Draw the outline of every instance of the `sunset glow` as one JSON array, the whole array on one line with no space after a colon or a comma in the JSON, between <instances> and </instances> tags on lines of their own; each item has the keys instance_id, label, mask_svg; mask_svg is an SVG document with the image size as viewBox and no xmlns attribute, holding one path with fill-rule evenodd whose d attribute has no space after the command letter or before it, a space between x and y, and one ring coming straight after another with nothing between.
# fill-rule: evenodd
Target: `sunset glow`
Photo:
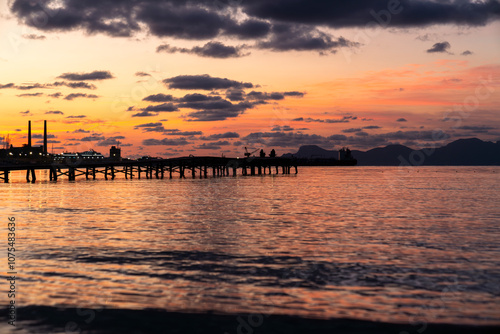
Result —
<instances>
[{"instance_id":1,"label":"sunset glow","mask_svg":"<svg viewBox=\"0 0 500 334\"><path fill-rule=\"evenodd\" d=\"M279 154L296 151L300 145L313 144L332 150L346 145L361 150L396 143L419 148L434 140L430 134L437 131L446 133L437 144L445 144L456 139L476 137L488 141L500 141L500 83L498 1L474 3L479 19L468 21L460 13L463 9L457 0L447 5L457 13L455 18L441 17L437 7L435 20L424 16L412 24L402 21L416 9L404 0L387 23L375 20L392 2L376 1L370 5L360 4L340 10L365 13L347 22L333 16L331 22L322 17L306 19L274 11L275 7L243 1L227 4L205 1L187 1L185 5L166 5L157 10L164 21L155 22L153 16L147 17L146 6L156 6L151 2L125 2L112 14L96 14L96 22L80 21L61 23L74 9L71 1L34 1L17 0L0 2L0 98L2 102L0 137L16 146L26 143L27 121L33 120L33 133L43 133L42 120L49 120L49 152L82 151L92 148L107 155L110 145L120 145L125 156L136 157L147 155L167 157L189 155L241 156L244 146L268 150L275 147ZM134 9L143 13L127 22L122 18ZM186 17L184 21L168 20L170 11ZM225 21L220 27L211 27L208 18ZM88 5L89 12L104 10L106 5ZM194 12L200 21L190 22L187 17Z\"/></svg>"}]
</instances>

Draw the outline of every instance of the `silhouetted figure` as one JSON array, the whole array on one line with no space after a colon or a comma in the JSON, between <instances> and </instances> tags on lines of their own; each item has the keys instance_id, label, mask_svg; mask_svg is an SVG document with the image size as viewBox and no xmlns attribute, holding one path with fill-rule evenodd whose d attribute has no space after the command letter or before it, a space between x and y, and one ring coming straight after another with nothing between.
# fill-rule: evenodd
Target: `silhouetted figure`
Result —
<instances>
[{"instance_id":1,"label":"silhouetted figure","mask_svg":"<svg viewBox=\"0 0 500 334\"><path fill-rule=\"evenodd\" d=\"M270 153L270 157L274 158L275 156L276 158L276 153L274 149L272 149Z\"/></svg>"},{"instance_id":2,"label":"silhouetted figure","mask_svg":"<svg viewBox=\"0 0 500 334\"><path fill-rule=\"evenodd\" d=\"M260 156L261 158L265 157L266 154L265 153L262 148L260 151Z\"/></svg>"}]
</instances>

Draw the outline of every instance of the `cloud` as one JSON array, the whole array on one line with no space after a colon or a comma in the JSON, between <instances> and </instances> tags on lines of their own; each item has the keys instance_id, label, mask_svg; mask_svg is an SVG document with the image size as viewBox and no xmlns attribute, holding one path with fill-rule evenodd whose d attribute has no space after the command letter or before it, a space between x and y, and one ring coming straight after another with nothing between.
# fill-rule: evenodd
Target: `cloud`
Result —
<instances>
[{"instance_id":1,"label":"cloud","mask_svg":"<svg viewBox=\"0 0 500 334\"><path fill-rule=\"evenodd\" d=\"M165 132L165 128L163 127L162 123L158 122L154 123L150 123L142 124L134 126L134 129L142 129L144 133L145 132L161 132L161 133Z\"/></svg>"},{"instance_id":2,"label":"cloud","mask_svg":"<svg viewBox=\"0 0 500 334\"><path fill-rule=\"evenodd\" d=\"M145 112L156 112L154 113L163 112L174 112L179 110L177 106L171 103L162 103L164 104L156 105L151 105L141 110Z\"/></svg>"},{"instance_id":3,"label":"cloud","mask_svg":"<svg viewBox=\"0 0 500 334\"><path fill-rule=\"evenodd\" d=\"M43 134L32 134L32 138L37 139L43 139L44 135L43 137ZM52 134L47 134L47 138L56 138L56 136Z\"/></svg>"},{"instance_id":4,"label":"cloud","mask_svg":"<svg viewBox=\"0 0 500 334\"><path fill-rule=\"evenodd\" d=\"M21 111L20 114L24 116L28 116L32 114L31 113L30 110L25 110L27 111Z\"/></svg>"},{"instance_id":5,"label":"cloud","mask_svg":"<svg viewBox=\"0 0 500 334\"><path fill-rule=\"evenodd\" d=\"M39 92L37 93L29 93L17 95L19 97L39 97L44 95L44 94Z\"/></svg>"},{"instance_id":6,"label":"cloud","mask_svg":"<svg viewBox=\"0 0 500 334\"><path fill-rule=\"evenodd\" d=\"M57 114L61 115L65 114L61 111L57 111L59 110L55 111L48 111L44 113L47 114Z\"/></svg>"},{"instance_id":7,"label":"cloud","mask_svg":"<svg viewBox=\"0 0 500 334\"><path fill-rule=\"evenodd\" d=\"M240 136L238 133L234 132L227 132L225 133L217 134L213 134L206 137L199 137L201 138L199 139L211 141L209 140L229 139L240 138Z\"/></svg>"},{"instance_id":8,"label":"cloud","mask_svg":"<svg viewBox=\"0 0 500 334\"><path fill-rule=\"evenodd\" d=\"M92 135L90 136L84 137L79 140L81 141L88 142L97 141L101 141L105 140L105 138L104 136L96 135Z\"/></svg>"},{"instance_id":9,"label":"cloud","mask_svg":"<svg viewBox=\"0 0 500 334\"><path fill-rule=\"evenodd\" d=\"M253 88L253 83L247 83L239 82L225 78L221 78L213 77L207 74L204 75L183 75L166 79L163 82L171 89L198 90L215 90L235 88L239 89L248 88Z\"/></svg>"},{"instance_id":10,"label":"cloud","mask_svg":"<svg viewBox=\"0 0 500 334\"><path fill-rule=\"evenodd\" d=\"M464 56L472 55L474 53L471 51L467 50L463 52L462 51L461 55Z\"/></svg>"},{"instance_id":11,"label":"cloud","mask_svg":"<svg viewBox=\"0 0 500 334\"><path fill-rule=\"evenodd\" d=\"M71 133L90 133L90 131L82 129L78 129L76 130L75 130Z\"/></svg>"},{"instance_id":12,"label":"cloud","mask_svg":"<svg viewBox=\"0 0 500 334\"><path fill-rule=\"evenodd\" d=\"M146 146L184 146L190 144L185 138L175 138L173 139L165 138L161 140L155 139L147 139L143 140L142 144Z\"/></svg>"},{"instance_id":13,"label":"cloud","mask_svg":"<svg viewBox=\"0 0 500 334\"><path fill-rule=\"evenodd\" d=\"M112 74L108 71L92 71L94 72L86 73L66 73L62 74L57 78L59 78L72 81L88 81L103 80L110 79L114 78Z\"/></svg>"},{"instance_id":14,"label":"cloud","mask_svg":"<svg viewBox=\"0 0 500 334\"><path fill-rule=\"evenodd\" d=\"M67 31L82 30L89 34L104 34L116 37L129 37L141 31L157 36L191 40L205 40L224 36L245 40L251 39L259 40L275 33L277 26L284 25L295 26L342 28L363 28L370 24L385 27L389 25L394 28L423 27L441 24L464 26L481 26L498 19L500 3L495 0L473 1L457 1L400 0L388 6L387 0L332 1L288 0L266 0L238 1L231 10L216 5L210 0L193 0L187 1L169 0L159 1L155 0L87 1L59 1L51 0L35 2L28 0L13 0L10 7L11 12L21 22L42 31ZM312 36L320 46L329 40L316 36ZM303 46L295 41L291 44Z\"/></svg>"},{"instance_id":15,"label":"cloud","mask_svg":"<svg viewBox=\"0 0 500 334\"><path fill-rule=\"evenodd\" d=\"M219 142L208 143L204 143L201 145L196 146L193 148L204 150L220 150L221 148L221 146L228 146L231 144L227 141L217 141Z\"/></svg>"},{"instance_id":16,"label":"cloud","mask_svg":"<svg viewBox=\"0 0 500 334\"><path fill-rule=\"evenodd\" d=\"M379 129L382 127L378 126L372 125L374 126L366 126L362 128L364 129Z\"/></svg>"},{"instance_id":17,"label":"cloud","mask_svg":"<svg viewBox=\"0 0 500 334\"><path fill-rule=\"evenodd\" d=\"M118 146L122 144L122 142L118 139L125 139L125 137L121 136L117 136L113 137L110 137L100 141L95 145L102 147L114 146Z\"/></svg>"},{"instance_id":18,"label":"cloud","mask_svg":"<svg viewBox=\"0 0 500 334\"><path fill-rule=\"evenodd\" d=\"M65 118L72 119L80 119L88 117L84 115L71 115L73 116L68 116Z\"/></svg>"},{"instance_id":19,"label":"cloud","mask_svg":"<svg viewBox=\"0 0 500 334\"><path fill-rule=\"evenodd\" d=\"M75 89L89 89L93 90L97 88L95 85L84 82L78 81L80 82L56 82L52 84L47 85L50 86L64 86Z\"/></svg>"},{"instance_id":20,"label":"cloud","mask_svg":"<svg viewBox=\"0 0 500 334\"><path fill-rule=\"evenodd\" d=\"M172 95L160 94L154 94L156 95L151 95L144 98L143 101L156 102L169 102L174 101L174 99Z\"/></svg>"},{"instance_id":21,"label":"cloud","mask_svg":"<svg viewBox=\"0 0 500 334\"><path fill-rule=\"evenodd\" d=\"M59 92L56 93L47 95L50 97L57 98L58 98L62 96L63 94Z\"/></svg>"},{"instance_id":22,"label":"cloud","mask_svg":"<svg viewBox=\"0 0 500 334\"><path fill-rule=\"evenodd\" d=\"M261 49L270 49L274 51L329 51L335 53L339 47L357 47L361 45L358 43L349 41L343 37L335 38L317 29L302 25L282 25L274 26L271 38L267 40L257 43L257 47Z\"/></svg>"},{"instance_id":23,"label":"cloud","mask_svg":"<svg viewBox=\"0 0 500 334\"><path fill-rule=\"evenodd\" d=\"M15 86L14 83L9 83L7 84L0 84L0 89L4 89L13 88Z\"/></svg>"},{"instance_id":24,"label":"cloud","mask_svg":"<svg viewBox=\"0 0 500 334\"><path fill-rule=\"evenodd\" d=\"M448 51L451 47L450 43L445 41L446 42L442 42L436 43L431 48L426 51L428 53L449 53Z\"/></svg>"},{"instance_id":25,"label":"cloud","mask_svg":"<svg viewBox=\"0 0 500 334\"><path fill-rule=\"evenodd\" d=\"M452 127L453 129L464 130L469 131L475 133L487 133L491 130L496 130L497 128L489 126L460 126L458 127Z\"/></svg>"},{"instance_id":26,"label":"cloud","mask_svg":"<svg viewBox=\"0 0 500 334\"><path fill-rule=\"evenodd\" d=\"M241 102L237 104L234 104L229 101L225 100L220 101L188 103L182 104L189 108L195 109L199 109L199 111L188 113L188 121L200 121L204 122L209 121L220 121L225 120L229 118L233 118L237 117L243 113L248 109L253 108L255 105L249 102Z\"/></svg>"},{"instance_id":27,"label":"cloud","mask_svg":"<svg viewBox=\"0 0 500 334\"><path fill-rule=\"evenodd\" d=\"M43 35L29 34L24 34L21 36L25 39L36 40L45 40L46 38L47 37Z\"/></svg>"},{"instance_id":28,"label":"cloud","mask_svg":"<svg viewBox=\"0 0 500 334\"><path fill-rule=\"evenodd\" d=\"M172 135L185 136L189 137L197 135L202 135L202 132L200 131L181 131L177 129L165 129L164 132L165 135Z\"/></svg>"},{"instance_id":29,"label":"cloud","mask_svg":"<svg viewBox=\"0 0 500 334\"><path fill-rule=\"evenodd\" d=\"M69 101L73 100L77 98L85 98L94 99L99 98L99 96L92 94L77 93L74 93L70 94L63 98L66 100L70 100Z\"/></svg>"},{"instance_id":30,"label":"cloud","mask_svg":"<svg viewBox=\"0 0 500 334\"><path fill-rule=\"evenodd\" d=\"M292 119L292 121L300 121L309 123L313 122L322 123L347 123L351 121L351 120L355 120L358 118L355 116L344 116L340 119L317 119L300 117L298 118Z\"/></svg>"},{"instance_id":31,"label":"cloud","mask_svg":"<svg viewBox=\"0 0 500 334\"><path fill-rule=\"evenodd\" d=\"M345 129L341 131L344 133L351 133L360 132L361 130L361 128L351 128L349 129Z\"/></svg>"},{"instance_id":32,"label":"cloud","mask_svg":"<svg viewBox=\"0 0 500 334\"><path fill-rule=\"evenodd\" d=\"M137 113L132 115L132 117L149 117L156 116L159 114L155 113L152 113L148 111L143 111L139 113Z\"/></svg>"},{"instance_id":33,"label":"cloud","mask_svg":"<svg viewBox=\"0 0 500 334\"><path fill-rule=\"evenodd\" d=\"M395 121L399 122L406 122L408 121L404 118L400 118Z\"/></svg>"},{"instance_id":34,"label":"cloud","mask_svg":"<svg viewBox=\"0 0 500 334\"><path fill-rule=\"evenodd\" d=\"M167 44L161 45L157 47L157 52L180 53L193 54L202 57L225 59L228 58L236 58L246 56L250 53L243 53L243 51L246 47L245 45L235 46L228 46L223 44L223 43L211 41L202 46L196 46L189 49L187 48L183 48L173 47Z\"/></svg>"},{"instance_id":35,"label":"cloud","mask_svg":"<svg viewBox=\"0 0 500 334\"><path fill-rule=\"evenodd\" d=\"M135 76L142 77L151 76L151 74L144 72L139 72L141 71L137 72L136 71Z\"/></svg>"}]
</instances>

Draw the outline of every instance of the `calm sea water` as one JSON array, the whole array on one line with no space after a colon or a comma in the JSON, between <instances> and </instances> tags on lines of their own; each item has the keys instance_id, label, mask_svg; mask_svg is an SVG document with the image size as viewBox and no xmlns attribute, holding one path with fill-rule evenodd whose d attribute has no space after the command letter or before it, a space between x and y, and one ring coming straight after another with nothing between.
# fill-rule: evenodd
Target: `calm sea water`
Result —
<instances>
[{"instance_id":1,"label":"calm sea water","mask_svg":"<svg viewBox=\"0 0 500 334\"><path fill-rule=\"evenodd\" d=\"M428 167L399 169L394 167L301 167L298 175L199 179L86 181L82 179L52 183L41 173L36 184L26 184L22 174L15 175L12 184L0 184L1 203L0 216L6 228L8 217L15 217L17 224L18 305L56 306L61 307L139 309L151 308L185 312L204 312L284 314L316 318L349 318L410 324L415 322L500 325L500 167ZM2 267L6 266L5 251L2 246ZM7 237L2 226L2 241Z\"/></svg>"}]
</instances>

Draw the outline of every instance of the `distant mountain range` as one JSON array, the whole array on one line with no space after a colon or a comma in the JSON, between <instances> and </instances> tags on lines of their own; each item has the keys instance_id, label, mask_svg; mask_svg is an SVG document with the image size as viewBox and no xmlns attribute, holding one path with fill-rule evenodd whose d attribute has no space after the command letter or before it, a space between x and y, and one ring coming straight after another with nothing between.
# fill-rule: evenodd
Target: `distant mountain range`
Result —
<instances>
[{"instance_id":1,"label":"distant mountain range","mask_svg":"<svg viewBox=\"0 0 500 334\"><path fill-rule=\"evenodd\" d=\"M460 139L440 148L425 148L417 150L401 145L391 145L381 148L376 148L366 151L353 150L352 154L360 166L371 166L428 165L500 165L500 141L495 143L491 142L486 142L476 138L469 139ZM309 159L313 160L322 159L338 159L338 150L327 150L315 145L301 146L297 153L293 154L289 153L282 156L285 157L295 157L301 159Z\"/></svg>"}]
</instances>

